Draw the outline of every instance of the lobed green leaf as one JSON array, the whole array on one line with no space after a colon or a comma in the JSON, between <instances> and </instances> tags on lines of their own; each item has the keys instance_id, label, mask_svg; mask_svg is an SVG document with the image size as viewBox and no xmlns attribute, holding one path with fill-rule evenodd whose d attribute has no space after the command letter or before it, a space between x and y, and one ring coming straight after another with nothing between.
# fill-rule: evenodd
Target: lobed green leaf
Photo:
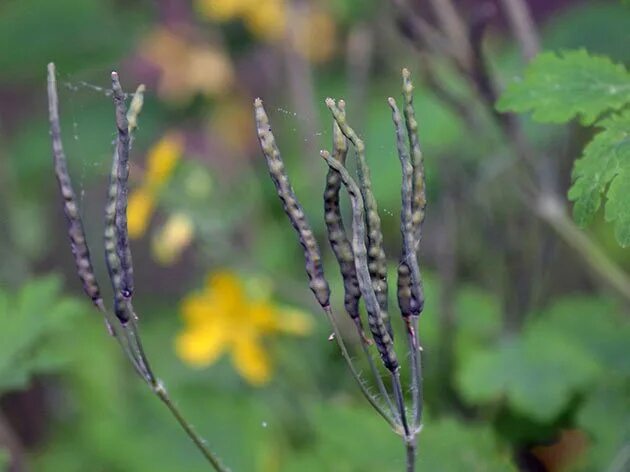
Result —
<instances>
[{"instance_id":1,"label":"lobed green leaf","mask_svg":"<svg viewBox=\"0 0 630 472\"><path fill-rule=\"evenodd\" d=\"M509 84L497 104L497 110L504 112L532 112L533 119L540 122L559 123L567 122L577 116L584 125L590 125L603 113L609 110L617 110L630 102L630 74L622 64L615 64L606 56L592 55L582 49L559 52L544 52L535 57L527 68L524 77Z\"/></svg>"},{"instance_id":2,"label":"lobed green leaf","mask_svg":"<svg viewBox=\"0 0 630 472\"><path fill-rule=\"evenodd\" d=\"M602 194L606 193L605 217L606 221L614 223L616 239L623 248L630 245L630 183L630 109L598 122L598 126L603 128L585 148L581 158L575 162L573 173L574 182L568 193L569 199L574 201L573 215L577 223L583 227L590 223L601 204Z\"/></svg>"}]
</instances>

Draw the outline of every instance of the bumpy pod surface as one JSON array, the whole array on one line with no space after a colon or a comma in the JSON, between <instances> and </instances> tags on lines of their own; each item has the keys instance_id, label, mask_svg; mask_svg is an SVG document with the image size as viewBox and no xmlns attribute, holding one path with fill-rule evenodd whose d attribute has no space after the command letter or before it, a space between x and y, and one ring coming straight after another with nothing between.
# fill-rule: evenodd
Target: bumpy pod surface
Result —
<instances>
[{"instance_id":1,"label":"bumpy pod surface","mask_svg":"<svg viewBox=\"0 0 630 472\"><path fill-rule=\"evenodd\" d=\"M126 111L125 98L117 73L112 71L112 80L113 98L115 106L117 131L116 152L118 157L117 184L115 212L117 247L117 253L120 265L121 277L121 296L129 300L133 295L134 287L132 259L128 233L127 220L128 185L129 169L130 135Z\"/></svg>"},{"instance_id":2,"label":"bumpy pod surface","mask_svg":"<svg viewBox=\"0 0 630 472\"><path fill-rule=\"evenodd\" d=\"M416 250L421 239L422 225L424 220L426 205L425 182L425 176L423 158L420 146L418 126L413 105L413 86L410 73L406 68L402 70L403 82L402 94L404 102L404 114L410 148L413 171L412 188L413 186L412 207L412 220L416 242L415 243Z\"/></svg>"},{"instance_id":3,"label":"bumpy pod surface","mask_svg":"<svg viewBox=\"0 0 630 472\"><path fill-rule=\"evenodd\" d=\"M413 169L405 141L405 134L402 123L402 117L394 99L390 97L387 102L392 110L392 118L396 131L397 149L401 165L402 176L401 193L401 233L403 241L403 248L398 273L398 300L402 316L407 317L412 315L416 316L420 314L421 309L420 302L422 298L421 291L420 273L415 248L416 243L412 218L412 195Z\"/></svg>"},{"instance_id":4,"label":"bumpy pod surface","mask_svg":"<svg viewBox=\"0 0 630 472\"><path fill-rule=\"evenodd\" d=\"M61 136L61 130L58 107L58 98L54 64L50 63L48 67L48 95L49 117L55 173L59 188L63 201L63 209L67 225L69 238L78 276L82 283L84 291L96 306L102 306L102 300L98 283L95 276L83 225L69 173L67 167L66 158L63 148Z\"/></svg>"},{"instance_id":5,"label":"bumpy pod surface","mask_svg":"<svg viewBox=\"0 0 630 472\"><path fill-rule=\"evenodd\" d=\"M309 286L321 307L328 308L330 301L330 291L328 283L325 278L319 247L301 205L298 200L291 185L282 159L270 126L269 120L263 106L262 100L256 99L254 103L257 132L262 151L265 157L269 172L279 197L282 202L284 210L297 233L304 253L306 271L309 279Z\"/></svg>"},{"instance_id":6,"label":"bumpy pod surface","mask_svg":"<svg viewBox=\"0 0 630 472\"><path fill-rule=\"evenodd\" d=\"M359 188L345 168L340 162L332 158L327 151L322 151L321 154L331 168L335 169L340 175L342 181L347 190L351 200L353 218L352 219L352 245L355 259L355 267L362 295L368 315L368 322L371 333L385 367L393 373L398 370L399 365L390 334L381 311L379 303L375 293L369 273L367 251L365 240L366 234L364 208Z\"/></svg>"},{"instance_id":7,"label":"bumpy pod surface","mask_svg":"<svg viewBox=\"0 0 630 472\"><path fill-rule=\"evenodd\" d=\"M360 326L361 324L359 308L359 302L361 294L354 263L354 256L351 244L347 236L340 209L340 198L341 178L338 171L329 167L324 193L324 212L329 242L338 262L344 285L344 306L350 317ZM337 123L333 121L333 158L341 163L345 164L348 148L347 139L340 129ZM341 112L345 114L345 103L341 100L338 105Z\"/></svg>"},{"instance_id":8,"label":"bumpy pod surface","mask_svg":"<svg viewBox=\"0 0 630 472\"><path fill-rule=\"evenodd\" d=\"M117 252L117 243L116 210L118 187L118 175L119 159L117 145L113 156L106 203L105 209L104 226L104 236L105 258L106 264L114 295L114 312L117 317L123 324L129 321L132 315L132 310L123 295L122 279L120 261ZM136 91L131 103L127 114L128 122L128 127L130 134L137 126L137 118L141 110L143 103L144 86L140 85Z\"/></svg>"},{"instance_id":9,"label":"bumpy pod surface","mask_svg":"<svg viewBox=\"0 0 630 472\"><path fill-rule=\"evenodd\" d=\"M353 129L348 125L345 114L339 108L333 99L327 98L326 103L341 131L352 143L355 148L357 157L357 172L359 179L361 196L365 210L365 217L367 228L367 245L368 267L373 287L386 324L391 335L393 335L389 321L388 308L387 261L383 246L383 238L376 200L373 194L370 172L365 155L365 144Z\"/></svg>"}]
</instances>

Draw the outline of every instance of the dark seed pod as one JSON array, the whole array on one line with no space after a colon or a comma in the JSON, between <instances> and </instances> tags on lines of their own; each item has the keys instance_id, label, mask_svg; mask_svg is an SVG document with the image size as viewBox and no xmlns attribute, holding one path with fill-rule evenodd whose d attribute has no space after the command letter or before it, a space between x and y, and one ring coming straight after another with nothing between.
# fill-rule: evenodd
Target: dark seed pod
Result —
<instances>
[{"instance_id":1,"label":"dark seed pod","mask_svg":"<svg viewBox=\"0 0 630 472\"><path fill-rule=\"evenodd\" d=\"M388 308L387 261L383 246L383 238L376 200L373 194L370 173L365 156L365 144L347 123L346 117L331 98L327 98L326 103L342 133L351 141L356 150L357 158L357 170L360 186L360 190L365 210L367 230L367 244L368 268L377 299L386 324L391 335L393 335L389 321Z\"/></svg>"},{"instance_id":2,"label":"dark seed pod","mask_svg":"<svg viewBox=\"0 0 630 472\"><path fill-rule=\"evenodd\" d=\"M129 169L130 135L126 112L125 97L117 73L112 71L112 80L113 98L115 106L117 131L116 150L118 157L116 202L115 209L116 234L117 240L116 249L120 264L121 276L121 287L120 292L123 298L132 299L134 288L132 259L129 241L127 222L128 185Z\"/></svg>"},{"instance_id":3,"label":"dark seed pod","mask_svg":"<svg viewBox=\"0 0 630 472\"><path fill-rule=\"evenodd\" d=\"M415 250L415 237L412 219L412 191L413 169L405 142L405 134L402 123L402 117L394 99L390 97L388 103L392 110L392 119L395 126L397 141L397 148L402 170L401 199L401 233L403 241L401 260L398 271L398 302L403 317L419 315L421 310L420 303L422 299L422 288L420 278L420 273Z\"/></svg>"},{"instance_id":4,"label":"dark seed pod","mask_svg":"<svg viewBox=\"0 0 630 472\"><path fill-rule=\"evenodd\" d=\"M424 220L426 204L424 164L419 139L418 126L413 105L413 86L409 70L405 68L402 71L403 83L402 94L404 102L404 114L411 153L411 158L413 170L413 174L412 185L413 189L412 204L412 219L416 243L415 244L416 250L421 239L422 231L422 225Z\"/></svg>"},{"instance_id":5,"label":"dark seed pod","mask_svg":"<svg viewBox=\"0 0 630 472\"><path fill-rule=\"evenodd\" d=\"M344 306L350 317L354 320L358 327L362 329L359 308L359 302L361 294L354 264L354 256L351 244L346 233L341 214L339 194L341 186L341 177L335 169L329 168L326 178L326 184L324 194L324 212L329 241L334 254L338 262L344 285ZM333 157L342 164L345 164L348 148L347 138L342 133L337 123L333 121ZM341 100L338 105L341 112L345 115L345 103Z\"/></svg>"},{"instance_id":6,"label":"dark seed pod","mask_svg":"<svg viewBox=\"0 0 630 472\"><path fill-rule=\"evenodd\" d=\"M328 307L330 302L330 290L324 274L320 251L316 240L301 205L297 199L289 180L278 148L271 130L268 117L264 109L262 101L258 98L254 103L257 132L262 151L265 157L270 174L283 205L284 210L297 233L304 253L306 271L309 279L309 286L320 305L324 308Z\"/></svg>"},{"instance_id":7,"label":"dark seed pod","mask_svg":"<svg viewBox=\"0 0 630 472\"><path fill-rule=\"evenodd\" d=\"M61 131L58 107L58 99L54 64L50 63L48 67L48 95L49 117L55 173L63 201L63 209L68 229L68 233L78 275L82 283L84 291L96 306L100 308L103 304L98 284L96 280L84 229L72 184L67 167L66 159L61 138Z\"/></svg>"},{"instance_id":8,"label":"dark seed pod","mask_svg":"<svg viewBox=\"0 0 630 472\"><path fill-rule=\"evenodd\" d=\"M355 267L361 292L368 315L368 324L381 358L386 368L392 372L397 371L399 366L391 337L380 308L369 273L367 251L365 242L366 234L364 206L359 188L343 165L338 161L332 158L327 151L321 151L321 156L325 159L329 166L339 173L342 181L347 190L351 200L353 218L352 231L353 235L352 244L355 259Z\"/></svg>"},{"instance_id":9,"label":"dark seed pod","mask_svg":"<svg viewBox=\"0 0 630 472\"><path fill-rule=\"evenodd\" d=\"M105 258L109 276L112 286L114 294L114 312L118 319L124 324L128 322L131 317L131 309L123 295L122 279L120 261L117 252L117 244L116 211L118 184L118 171L119 163L118 150L116 146L113 156L109 182L107 199L105 209L104 228L104 236ZM137 118L141 110L143 102L144 85L140 85L134 95L127 114L129 132L132 133L137 126Z\"/></svg>"}]
</instances>

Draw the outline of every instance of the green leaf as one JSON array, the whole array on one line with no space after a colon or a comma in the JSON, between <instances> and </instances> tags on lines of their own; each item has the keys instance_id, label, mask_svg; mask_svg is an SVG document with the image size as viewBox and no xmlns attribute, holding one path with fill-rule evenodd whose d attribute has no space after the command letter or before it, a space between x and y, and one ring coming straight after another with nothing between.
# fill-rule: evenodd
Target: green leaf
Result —
<instances>
[{"instance_id":1,"label":"green leaf","mask_svg":"<svg viewBox=\"0 0 630 472\"><path fill-rule=\"evenodd\" d=\"M539 330L518 339L507 341L496 349L482 351L470 357L462 366L457 379L463 395L471 403L497 401L504 397L515 410L539 421L550 421L559 414L577 390L587 385L593 379L597 369L595 362L576 346L566 342L557 335Z\"/></svg>"},{"instance_id":2,"label":"green leaf","mask_svg":"<svg viewBox=\"0 0 630 472\"><path fill-rule=\"evenodd\" d=\"M586 463L583 468L577 469L586 471L597 470L627 470L622 468L623 462L619 463L620 469L612 469L611 464L618 460L627 460L627 449L630 444L630 392L627 386L619 385L602 386L588 396L577 417L578 425L584 429L589 436L591 443L586 453Z\"/></svg>"},{"instance_id":3,"label":"green leaf","mask_svg":"<svg viewBox=\"0 0 630 472\"><path fill-rule=\"evenodd\" d=\"M474 352L462 361L456 380L462 394L466 400L472 403L486 403L504 400L517 412L528 416L537 421L550 421L563 411L575 394L586 391L591 384L605 372L618 375L626 375L630 370L630 353L627 340L630 335L630 325L618 315L616 307L609 301L592 297L572 297L559 300L544 312L532 316L521 337L505 340L497 346Z\"/></svg>"},{"instance_id":4,"label":"green leaf","mask_svg":"<svg viewBox=\"0 0 630 472\"><path fill-rule=\"evenodd\" d=\"M559 53L547 52L540 54L529 64L522 79L509 84L497 104L498 111L531 112L534 120L541 122L564 123L577 116L584 125L592 124L604 111L618 109L630 102L630 75L623 65L614 63L606 56L590 55L584 49L569 51L564 51Z\"/></svg>"},{"instance_id":5,"label":"green leaf","mask_svg":"<svg viewBox=\"0 0 630 472\"><path fill-rule=\"evenodd\" d=\"M379 471L390 472L405 470L404 450L400 438L391 433L379 418L371 410L333 404L319 407L312 413L314 436L301 449L287 457L280 470L284 472L304 472L328 470L339 472ZM417 458L417 472L439 471L444 472L468 471L507 472L516 470L510 460L509 454L500 447L491 429L487 426L464 423L451 418L436 420L427 417L419 439L419 450Z\"/></svg>"},{"instance_id":6,"label":"green leaf","mask_svg":"<svg viewBox=\"0 0 630 472\"><path fill-rule=\"evenodd\" d=\"M605 220L615 224L615 235L617 240L622 247L630 246L630 208L628 197L630 190L630 109L598 122L598 126L603 128L585 148L582 157L575 162L573 173L574 182L568 193L569 199L575 202L573 210L574 218L579 225L585 226L591 222L595 214L601 205L602 194L606 192Z\"/></svg>"},{"instance_id":7,"label":"green leaf","mask_svg":"<svg viewBox=\"0 0 630 472\"><path fill-rule=\"evenodd\" d=\"M84 305L76 300L61 296L61 280L56 276L47 276L31 280L26 284L12 297L8 293L0 291L0 325L2 329L0 336L0 392L24 387L28 384L30 377L36 373L47 372L57 369L65 361L53 346L58 335L69 326L72 318L84 310Z\"/></svg>"}]
</instances>

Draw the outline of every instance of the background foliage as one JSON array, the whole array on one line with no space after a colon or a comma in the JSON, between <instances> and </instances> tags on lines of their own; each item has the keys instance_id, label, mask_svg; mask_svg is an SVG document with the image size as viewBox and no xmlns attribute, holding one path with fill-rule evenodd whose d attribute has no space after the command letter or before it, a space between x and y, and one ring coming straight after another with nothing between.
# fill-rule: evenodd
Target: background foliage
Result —
<instances>
[{"instance_id":1,"label":"background foliage","mask_svg":"<svg viewBox=\"0 0 630 472\"><path fill-rule=\"evenodd\" d=\"M440 59L431 61L431 72L462 102L472 103L473 128L443 102L424 78L426 62L403 38L388 1L263 1L254 9L249 1L145 1L9 0L0 4L0 45L0 66L0 469L49 471L139 471L208 470L170 416L135 377L99 317L82 297L73 269L52 170L45 99L45 64L57 62L65 145L99 275L105 280L101 252L102 214L114 134L113 109L107 94L109 71L117 69L128 92L141 82L149 88L132 154L132 189L142 189L151 170L150 157L160 140L177 132L185 143L171 174L152 194L146 233L133 241L138 308L148 356L175 399L210 445L236 471L398 471L404 466L401 445L358 395L307 289L299 246L281 211L256 143L251 103L258 95L265 100L290 176L322 246L337 313L342 313L341 282L325 239L321 195L326 170L316 151L330 146L332 124L322 99L329 96L346 98L350 121L365 139L394 279L399 237L400 176L386 96L399 96L401 67L410 67L416 80L415 98L427 171L429 210L421 253L427 303L420 326L424 357L427 419L419 441L419 471L576 471L626 470L630 454L630 332L627 301L604 286L575 252L529 212L508 176L514 159L496 126L458 70ZM493 69L507 86L498 109L525 112L525 132L539 155L551 158L545 174L572 202L575 219L611 260L630 272L630 190L628 6L617 2L530 2L545 51L524 68L506 22L500 13L491 21L484 44ZM229 269L254 297L264 293L276 306L307 314L314 326L307 337L267 336L262 344L273 362L273 379L260 388L239 377L227 356L204 368L193 368L177 356L174 340L185 326L181 302L204 286L207 275ZM456 2L466 16L479 2ZM341 316L350 344L357 348L350 324ZM232 329L236 334L244 325L236 317Z\"/></svg>"}]
</instances>

